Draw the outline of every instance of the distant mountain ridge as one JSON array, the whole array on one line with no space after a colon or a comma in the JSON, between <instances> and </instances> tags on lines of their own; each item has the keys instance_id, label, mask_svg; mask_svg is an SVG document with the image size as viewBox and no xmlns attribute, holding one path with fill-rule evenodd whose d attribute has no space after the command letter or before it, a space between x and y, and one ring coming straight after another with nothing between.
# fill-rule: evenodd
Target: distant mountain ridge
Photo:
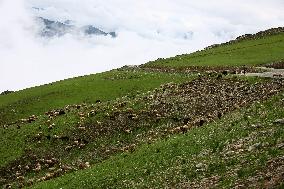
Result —
<instances>
[{"instance_id":1,"label":"distant mountain ridge","mask_svg":"<svg viewBox=\"0 0 284 189\"><path fill-rule=\"evenodd\" d=\"M37 21L43 25L43 27L40 32L40 35L44 37L59 37L64 35L68 33L75 34L81 34L79 33L89 36L96 35L100 35L105 36L109 35L114 38L117 36L116 32L106 32L92 25L88 25L80 27L70 24L70 21L62 22L50 20L42 17L37 17Z\"/></svg>"}]
</instances>

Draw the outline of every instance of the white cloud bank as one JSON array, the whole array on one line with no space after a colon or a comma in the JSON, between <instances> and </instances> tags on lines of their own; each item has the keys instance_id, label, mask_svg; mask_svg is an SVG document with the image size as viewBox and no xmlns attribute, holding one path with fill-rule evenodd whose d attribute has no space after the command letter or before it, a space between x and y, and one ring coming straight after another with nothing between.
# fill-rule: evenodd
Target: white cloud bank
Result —
<instances>
[{"instance_id":1,"label":"white cloud bank","mask_svg":"<svg viewBox=\"0 0 284 189\"><path fill-rule=\"evenodd\" d=\"M212 44L226 41L245 33L255 32L273 27L284 26L284 0L220 0L216 1L206 0L145 0L141 1L123 0L0 0L0 91L7 90L17 90L66 78L104 71L130 64L141 64L160 57L167 57L183 53L188 53ZM33 20L37 15L53 20L65 21L72 20L74 24L81 26L91 24L107 32L114 31L119 35L116 39L109 36L100 36L92 37L76 36L68 34L60 38L46 39L41 38L36 35L39 29ZM41 8L38 10L32 9L32 7Z\"/></svg>"}]
</instances>

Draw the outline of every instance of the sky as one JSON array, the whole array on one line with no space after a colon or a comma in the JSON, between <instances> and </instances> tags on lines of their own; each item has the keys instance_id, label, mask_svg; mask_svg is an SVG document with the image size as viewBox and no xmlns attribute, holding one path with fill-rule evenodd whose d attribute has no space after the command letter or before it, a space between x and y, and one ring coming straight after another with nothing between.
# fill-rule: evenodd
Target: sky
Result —
<instances>
[{"instance_id":1,"label":"sky","mask_svg":"<svg viewBox=\"0 0 284 189\"><path fill-rule=\"evenodd\" d=\"M0 0L0 92L6 90L19 90L77 76L96 73L118 68L124 65L137 65L162 57L170 57L179 54L189 53L203 48L209 45L223 42L233 39L242 34L253 33L273 27L284 26L284 0L214 0L174 0L139 0L135 1L131 0L12 0ZM76 26L92 25L106 32L116 31L117 35L116 39L109 36L87 36L76 34L67 34L60 37L44 38L37 35L43 27L36 21L35 17L42 17L63 22L69 20Z\"/></svg>"}]
</instances>

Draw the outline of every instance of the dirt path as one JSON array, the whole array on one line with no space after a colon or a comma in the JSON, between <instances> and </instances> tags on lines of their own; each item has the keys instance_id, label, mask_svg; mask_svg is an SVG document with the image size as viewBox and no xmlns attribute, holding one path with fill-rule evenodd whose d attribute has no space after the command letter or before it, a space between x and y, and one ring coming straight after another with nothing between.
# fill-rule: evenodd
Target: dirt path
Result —
<instances>
[{"instance_id":1,"label":"dirt path","mask_svg":"<svg viewBox=\"0 0 284 189\"><path fill-rule=\"evenodd\" d=\"M284 78L284 69L277 69L264 67L260 67L258 68L262 70L265 72L259 73L246 73L245 76L253 76L260 77L275 78Z\"/></svg>"}]
</instances>

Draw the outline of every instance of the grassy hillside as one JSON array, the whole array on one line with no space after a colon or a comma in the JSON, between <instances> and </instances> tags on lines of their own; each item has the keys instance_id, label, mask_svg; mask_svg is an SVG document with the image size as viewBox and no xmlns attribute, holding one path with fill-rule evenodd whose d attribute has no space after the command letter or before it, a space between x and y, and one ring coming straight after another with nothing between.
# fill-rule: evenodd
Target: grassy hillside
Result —
<instances>
[{"instance_id":1,"label":"grassy hillside","mask_svg":"<svg viewBox=\"0 0 284 189\"><path fill-rule=\"evenodd\" d=\"M127 67L103 73L65 80L0 96L0 183L0 187L15 188L27 187L36 188L197 188L219 187L230 188L238 186L241 188L278 187L283 186L284 162L283 155L283 124L280 119L284 119L284 81L281 77L271 78L252 78L234 74L231 71L244 69L244 64L248 72L254 70L254 66L283 61L284 37L283 31L259 37L245 38L187 55L181 55L173 58L156 60L138 67Z\"/></svg>"},{"instance_id":2,"label":"grassy hillside","mask_svg":"<svg viewBox=\"0 0 284 189\"><path fill-rule=\"evenodd\" d=\"M74 104L87 103L91 104L99 101L103 102L111 100L127 95L132 96L139 92L144 92L153 89L163 83L172 82L182 82L191 77L187 74L174 74L152 73L141 71L134 72L132 71L118 71L114 70L109 72L60 81L42 86L23 90L18 92L7 95L0 95L0 125L5 124L12 123L20 119L28 117L32 115L39 115L51 109L62 108L69 104Z\"/></svg>"},{"instance_id":3,"label":"grassy hillside","mask_svg":"<svg viewBox=\"0 0 284 189\"><path fill-rule=\"evenodd\" d=\"M61 108L68 104L73 104L85 102L88 103L94 103L98 100L104 101L111 100L133 93L147 91L152 89L160 85L171 81L176 82L182 82L184 75L156 73L146 73L143 71L138 72L128 71L112 71L104 73L75 78L21 91L7 95L0 95L0 124L15 122L16 120L24 118L34 114L41 114L50 109ZM244 40L237 43L219 46L215 48L197 52L187 55L181 55L167 59L160 59L143 65L142 68L158 68L162 67L181 68L186 68L192 66L220 66L218 67L260 65L284 59L284 33L265 36L257 40Z\"/></svg>"},{"instance_id":4,"label":"grassy hillside","mask_svg":"<svg viewBox=\"0 0 284 189\"><path fill-rule=\"evenodd\" d=\"M284 55L283 51L284 47L284 33L268 36L255 40L244 40L237 43L230 44L226 44L213 48L206 50L200 51L190 54L183 55L179 55L175 57L167 59L159 59L155 61L142 65L145 67L177 67L202 66L227 66L244 66L242 65L251 66L255 66L284 59Z\"/></svg>"},{"instance_id":5,"label":"grassy hillside","mask_svg":"<svg viewBox=\"0 0 284 189\"><path fill-rule=\"evenodd\" d=\"M75 174L68 174L60 178L39 184L32 188L146 188L204 188L209 187L224 188L232 188L238 186L241 188L269 188L276 187L279 183L283 182L283 167L284 163L283 159L284 153L283 149L284 133L284 128L273 121L284 116L284 92L262 104L256 103L248 109L244 109L236 111L219 121L207 125L201 128L196 128L184 135L175 135L168 139L161 140L149 145L144 145L136 151L132 153L124 153L92 167L91 169L80 171ZM273 174L277 179L270 179Z\"/></svg>"}]
</instances>

